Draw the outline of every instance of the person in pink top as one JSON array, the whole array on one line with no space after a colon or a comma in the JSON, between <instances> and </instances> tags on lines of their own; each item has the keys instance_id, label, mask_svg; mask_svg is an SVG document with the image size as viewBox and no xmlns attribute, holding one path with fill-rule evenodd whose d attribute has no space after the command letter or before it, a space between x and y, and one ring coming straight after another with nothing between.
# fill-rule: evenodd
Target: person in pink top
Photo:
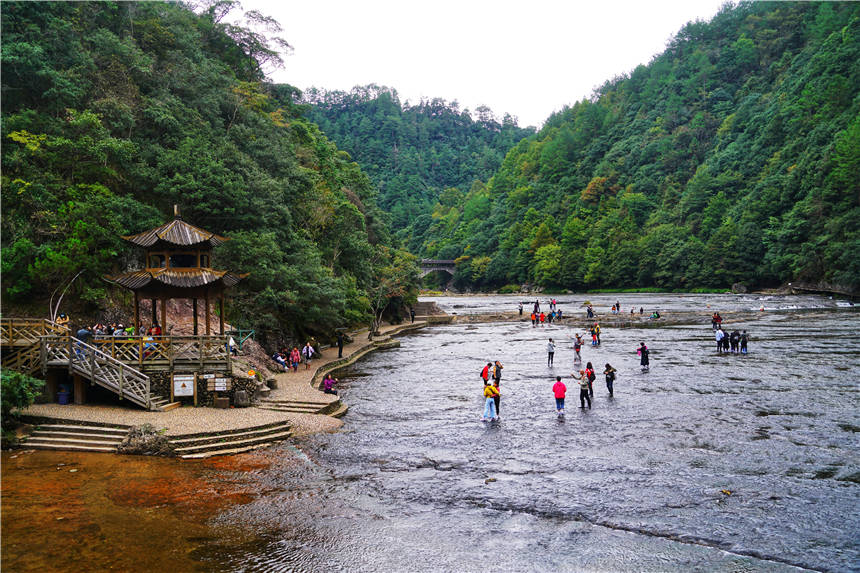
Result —
<instances>
[{"instance_id":1,"label":"person in pink top","mask_svg":"<svg viewBox=\"0 0 860 573\"><path fill-rule=\"evenodd\" d=\"M566 390L566 385L561 381L561 377L557 375L555 384L553 386L553 392L555 397L557 412L559 416L564 415L564 406Z\"/></svg>"}]
</instances>

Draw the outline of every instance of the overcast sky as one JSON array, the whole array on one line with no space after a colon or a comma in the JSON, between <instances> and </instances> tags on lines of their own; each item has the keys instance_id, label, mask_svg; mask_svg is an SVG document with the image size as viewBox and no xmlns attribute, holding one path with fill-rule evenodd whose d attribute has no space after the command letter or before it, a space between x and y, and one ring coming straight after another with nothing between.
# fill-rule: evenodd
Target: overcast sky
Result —
<instances>
[{"instance_id":1,"label":"overcast sky","mask_svg":"<svg viewBox=\"0 0 860 573\"><path fill-rule=\"evenodd\" d=\"M540 126L551 113L590 95L596 86L649 60L665 48L667 40L689 20L711 20L725 0L667 0L645 1L623 0L560 1L538 0L432 0L418 3L405 0L241 0L244 11L255 9L276 19L284 29L282 36L295 48L285 59L285 68L269 72L270 79L305 89L310 87L345 90L372 83L396 88L402 102L436 97L459 102L461 109L487 105L500 119L505 112L517 117L521 126Z\"/></svg>"}]
</instances>

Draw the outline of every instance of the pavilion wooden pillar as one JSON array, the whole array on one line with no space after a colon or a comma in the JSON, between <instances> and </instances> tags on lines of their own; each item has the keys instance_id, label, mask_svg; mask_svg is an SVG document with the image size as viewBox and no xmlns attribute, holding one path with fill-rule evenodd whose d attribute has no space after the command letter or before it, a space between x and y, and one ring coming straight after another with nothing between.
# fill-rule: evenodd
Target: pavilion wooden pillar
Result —
<instances>
[{"instance_id":1,"label":"pavilion wooden pillar","mask_svg":"<svg viewBox=\"0 0 860 573\"><path fill-rule=\"evenodd\" d=\"M192 299L193 315L193 334L198 336L198 302L196 297Z\"/></svg>"},{"instance_id":2,"label":"pavilion wooden pillar","mask_svg":"<svg viewBox=\"0 0 860 573\"><path fill-rule=\"evenodd\" d=\"M167 299L163 298L161 300L161 325L160 323L162 335L167 336L166 313L166 305Z\"/></svg>"},{"instance_id":3,"label":"pavilion wooden pillar","mask_svg":"<svg viewBox=\"0 0 860 573\"><path fill-rule=\"evenodd\" d=\"M151 325L154 325L157 321L157 314L156 299L152 297L151 302Z\"/></svg>"},{"instance_id":4,"label":"pavilion wooden pillar","mask_svg":"<svg viewBox=\"0 0 860 573\"><path fill-rule=\"evenodd\" d=\"M224 297L222 291L219 301L219 324L220 330L219 334L224 336Z\"/></svg>"},{"instance_id":5,"label":"pavilion wooden pillar","mask_svg":"<svg viewBox=\"0 0 860 573\"><path fill-rule=\"evenodd\" d=\"M206 334L208 337L211 333L210 326L210 305L209 292L208 287L205 292L205 323L206 321L205 328Z\"/></svg>"},{"instance_id":6,"label":"pavilion wooden pillar","mask_svg":"<svg viewBox=\"0 0 860 573\"><path fill-rule=\"evenodd\" d=\"M139 295L137 291L134 291L134 329L135 329L134 333L136 336L139 332L140 326L140 320L139 311L140 313Z\"/></svg>"}]
</instances>

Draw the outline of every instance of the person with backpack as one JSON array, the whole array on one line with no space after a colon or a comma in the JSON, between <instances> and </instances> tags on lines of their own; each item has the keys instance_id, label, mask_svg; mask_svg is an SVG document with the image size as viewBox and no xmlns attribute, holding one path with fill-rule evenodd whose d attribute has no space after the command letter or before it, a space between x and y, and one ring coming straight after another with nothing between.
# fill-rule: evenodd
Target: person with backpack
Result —
<instances>
[{"instance_id":1,"label":"person with backpack","mask_svg":"<svg viewBox=\"0 0 860 573\"><path fill-rule=\"evenodd\" d=\"M580 397L581 406L584 410L586 402L588 403L588 409L591 409L591 399L589 395L589 386L588 377L584 370L579 370L579 375ZM571 375L576 378L575 374Z\"/></svg>"},{"instance_id":2,"label":"person with backpack","mask_svg":"<svg viewBox=\"0 0 860 573\"><path fill-rule=\"evenodd\" d=\"M593 383L596 378L595 372L591 362L587 362L585 371L588 381L588 386L589 396L593 398Z\"/></svg>"},{"instance_id":3,"label":"person with backpack","mask_svg":"<svg viewBox=\"0 0 860 573\"><path fill-rule=\"evenodd\" d=\"M490 370L492 366L492 362L488 362L484 367L481 372L480 376L483 380L485 385L488 383L490 375Z\"/></svg>"}]
</instances>

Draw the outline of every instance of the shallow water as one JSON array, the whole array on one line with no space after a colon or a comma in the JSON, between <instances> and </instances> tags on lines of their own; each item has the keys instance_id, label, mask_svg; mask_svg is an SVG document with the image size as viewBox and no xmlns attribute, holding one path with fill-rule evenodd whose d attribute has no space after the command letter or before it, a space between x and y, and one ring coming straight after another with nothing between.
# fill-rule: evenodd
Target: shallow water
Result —
<instances>
[{"instance_id":1,"label":"shallow water","mask_svg":"<svg viewBox=\"0 0 860 573\"><path fill-rule=\"evenodd\" d=\"M604 329L600 348L584 347L582 356L600 371L607 361L619 370L613 399L598 374L593 409L580 411L570 371L574 369L570 327L508 323L438 326L401 339L401 348L369 355L341 379L341 397L350 407L343 430L247 454L198 462L46 452L3 455L3 567L12 571L138 570L211 571L785 571L800 567L830 571L860 571L860 472L857 374L860 370L860 315L848 308L747 314L747 320L727 325L751 332L750 355L716 355L709 324L641 329ZM503 363L501 423L481 423L480 367L496 358ZM563 375L569 388L566 420L557 420L551 388L555 375ZM651 372L641 373L635 351L641 340L651 348ZM546 366L545 343L549 336L558 342L553 369Z\"/></svg>"},{"instance_id":2,"label":"shallow water","mask_svg":"<svg viewBox=\"0 0 860 573\"><path fill-rule=\"evenodd\" d=\"M858 315L851 311L822 311L814 313L773 313L735 326L752 332L749 356L717 355L712 349L710 325L641 330L604 330L601 347L583 349L583 359L600 367L610 361L619 371L614 398L609 398L601 375L595 384L594 409L582 411L575 402L578 392L569 390L566 420L557 420L551 389L554 374L566 376L574 367L568 327L533 328L524 323L437 327L402 339L401 349L373 355L361 363L340 390L350 409L343 432L310 438L300 446L313 460L298 473L279 475L283 489L225 513L220 519L247 523L260 537L240 551L210 547L198 557L225 570L436 570L593 571L786 570L796 566L835 571L858 570L860 463L858 459ZM503 362L501 423L481 423L480 368L489 358ZM634 351L642 340L652 349L651 372L641 373ZM560 343L553 368L546 368L545 341L550 335Z\"/></svg>"},{"instance_id":3,"label":"shallow water","mask_svg":"<svg viewBox=\"0 0 860 573\"><path fill-rule=\"evenodd\" d=\"M541 309L548 312L550 299L555 298L559 307L569 316L585 315L585 301L590 302L597 314L609 314L613 305L620 303L623 315L629 315L632 308L637 316L641 307L646 315L656 310L662 313L676 311L705 311L710 312L757 311L853 308L849 301L820 295L698 294L621 293L615 294L529 295L524 294L504 295L473 295L420 297L420 301L435 301L441 309L450 314L482 314L517 311L519 301L524 303L524 312L530 312L536 299L540 301Z\"/></svg>"}]
</instances>

